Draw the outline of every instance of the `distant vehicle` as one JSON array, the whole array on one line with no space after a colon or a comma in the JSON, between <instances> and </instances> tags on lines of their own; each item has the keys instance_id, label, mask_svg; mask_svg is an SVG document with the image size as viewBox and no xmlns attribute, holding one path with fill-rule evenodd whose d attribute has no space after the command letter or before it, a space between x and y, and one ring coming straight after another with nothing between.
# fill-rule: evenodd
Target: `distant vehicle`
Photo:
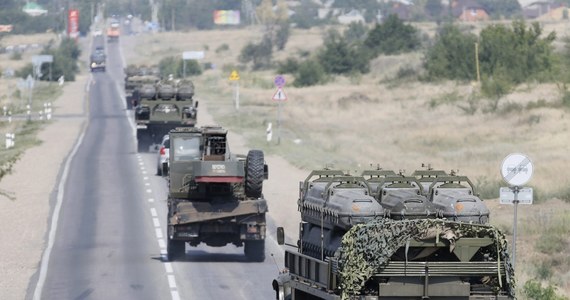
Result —
<instances>
[{"instance_id":1,"label":"distant vehicle","mask_svg":"<svg viewBox=\"0 0 570 300\"><path fill-rule=\"evenodd\" d=\"M101 29L97 29L93 31L93 35L96 36L102 36L103 32Z\"/></svg>"},{"instance_id":2,"label":"distant vehicle","mask_svg":"<svg viewBox=\"0 0 570 300\"><path fill-rule=\"evenodd\" d=\"M170 143L169 135L168 134L163 137L163 138L158 150L157 169L157 175L162 176L163 174L163 168L164 168L168 169L169 165L169 161Z\"/></svg>"},{"instance_id":3,"label":"distant vehicle","mask_svg":"<svg viewBox=\"0 0 570 300\"><path fill-rule=\"evenodd\" d=\"M117 23L112 23L110 27L107 30L107 36L108 42L117 42L119 39L120 33L119 24Z\"/></svg>"},{"instance_id":4,"label":"distant vehicle","mask_svg":"<svg viewBox=\"0 0 570 300\"><path fill-rule=\"evenodd\" d=\"M104 52L101 47L101 49L96 49L93 53L90 58L90 66L91 72L100 71L105 72L106 68L106 56Z\"/></svg>"}]
</instances>

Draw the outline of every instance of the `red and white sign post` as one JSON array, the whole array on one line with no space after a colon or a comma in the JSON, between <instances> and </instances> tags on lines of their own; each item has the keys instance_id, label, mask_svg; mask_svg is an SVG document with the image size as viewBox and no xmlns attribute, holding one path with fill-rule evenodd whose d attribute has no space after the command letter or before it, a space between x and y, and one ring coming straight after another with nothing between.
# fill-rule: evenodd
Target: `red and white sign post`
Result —
<instances>
[{"instance_id":1,"label":"red and white sign post","mask_svg":"<svg viewBox=\"0 0 570 300\"><path fill-rule=\"evenodd\" d=\"M67 30L68 34L68 37L71 38L77 39L79 35L79 11L76 9L70 9L68 12L68 26Z\"/></svg>"}]
</instances>

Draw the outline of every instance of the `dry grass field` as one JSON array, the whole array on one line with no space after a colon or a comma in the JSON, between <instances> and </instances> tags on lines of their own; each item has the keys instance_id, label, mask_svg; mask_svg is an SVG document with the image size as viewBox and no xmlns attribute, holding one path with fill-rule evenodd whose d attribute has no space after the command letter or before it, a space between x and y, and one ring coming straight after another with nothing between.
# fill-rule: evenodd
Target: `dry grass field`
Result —
<instances>
[{"instance_id":1,"label":"dry grass field","mask_svg":"<svg viewBox=\"0 0 570 300\"><path fill-rule=\"evenodd\" d=\"M292 88L293 77L285 75L288 82L284 89L288 99L280 105L271 99L275 91L273 71L254 72L237 62L240 51L248 41L259 41L263 33L261 27L237 30L194 31L185 33L166 33L140 36L137 41L139 46L131 50L135 58L128 63L156 63L160 58L190 50L207 52L203 62L210 62L216 67L193 79L197 87L197 98L206 102L217 122L245 136L251 146L281 155L297 166L308 170L330 166L353 172L378 165L384 168L411 172L426 163L443 170L459 170L460 174L469 176L479 187L481 194L488 198L498 194L498 188L503 185L499 169L503 158L512 151L530 155L536 170L529 184L536 189L535 205L520 207L517 275L520 288L527 279L540 278L559 286L566 295L570 296L570 160L568 153L570 137L570 109L560 107L561 93L556 83L542 84L530 83L519 86L511 94L501 99L497 112L488 112L489 101L483 98L471 106L477 108L475 113L469 114L470 101L477 92L477 85L453 82L427 83L397 75L401 70L410 69L416 72L421 69L423 53L415 53L377 58L372 64L371 72L363 76L337 77L325 85L305 88ZM324 28L306 31L294 30L285 50L274 54L274 59L278 61L305 51L314 53L321 44ZM513 211L511 206L501 206L496 199L487 201L492 209L492 221L510 235L513 228ZM240 71L240 110L236 110L234 104L234 84L227 79L232 69ZM570 24L544 23L546 33L555 30L560 38L568 35ZM268 122L273 124L273 140L267 143L265 133ZM433 37L434 24L421 24L420 28ZM215 51L227 43L229 50ZM280 109L281 127L277 126Z\"/></svg>"}]
</instances>

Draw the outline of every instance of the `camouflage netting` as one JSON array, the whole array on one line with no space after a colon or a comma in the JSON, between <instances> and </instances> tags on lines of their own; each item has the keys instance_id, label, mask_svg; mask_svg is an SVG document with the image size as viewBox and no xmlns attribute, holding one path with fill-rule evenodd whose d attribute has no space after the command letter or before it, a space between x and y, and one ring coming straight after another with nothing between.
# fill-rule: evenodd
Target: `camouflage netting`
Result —
<instances>
[{"instance_id":1,"label":"camouflage netting","mask_svg":"<svg viewBox=\"0 0 570 300\"><path fill-rule=\"evenodd\" d=\"M493 283L498 287L501 283L509 295L514 297L514 271L510 263L506 240L503 234L494 227L489 225L479 225L448 221L440 219L402 220L381 219L376 221L355 226L343 236L341 248L338 258L339 266L341 299L349 299L351 295L358 295L369 278L375 273L383 269L396 251L400 248L405 246L407 241L411 239L423 239L434 238L437 233L442 240L449 240L452 248L456 240L465 237L478 237L487 236L494 239L495 250L490 257L500 262L505 261L507 282Z\"/></svg>"}]
</instances>

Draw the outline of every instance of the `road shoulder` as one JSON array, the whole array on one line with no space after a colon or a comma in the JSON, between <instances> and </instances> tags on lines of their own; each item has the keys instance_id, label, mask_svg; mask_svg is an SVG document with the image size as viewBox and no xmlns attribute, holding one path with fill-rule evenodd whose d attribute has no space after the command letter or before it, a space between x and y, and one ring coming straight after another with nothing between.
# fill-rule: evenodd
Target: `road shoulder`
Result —
<instances>
[{"instance_id":1,"label":"road shoulder","mask_svg":"<svg viewBox=\"0 0 570 300\"><path fill-rule=\"evenodd\" d=\"M0 299L24 299L32 276L37 272L46 240L46 236L51 209L51 200L62 165L82 130L86 120L86 115L84 111L84 98L86 85L89 79L90 74L81 74L75 77L77 81L66 83L62 94L54 104L54 118L52 123L40 130L37 137L41 141L41 145L26 150L19 161L14 165L12 173L4 177L0 183L0 188L15 194L16 199L12 201L6 198L0 198L0 223L3 241L0 246Z\"/></svg>"}]
</instances>

